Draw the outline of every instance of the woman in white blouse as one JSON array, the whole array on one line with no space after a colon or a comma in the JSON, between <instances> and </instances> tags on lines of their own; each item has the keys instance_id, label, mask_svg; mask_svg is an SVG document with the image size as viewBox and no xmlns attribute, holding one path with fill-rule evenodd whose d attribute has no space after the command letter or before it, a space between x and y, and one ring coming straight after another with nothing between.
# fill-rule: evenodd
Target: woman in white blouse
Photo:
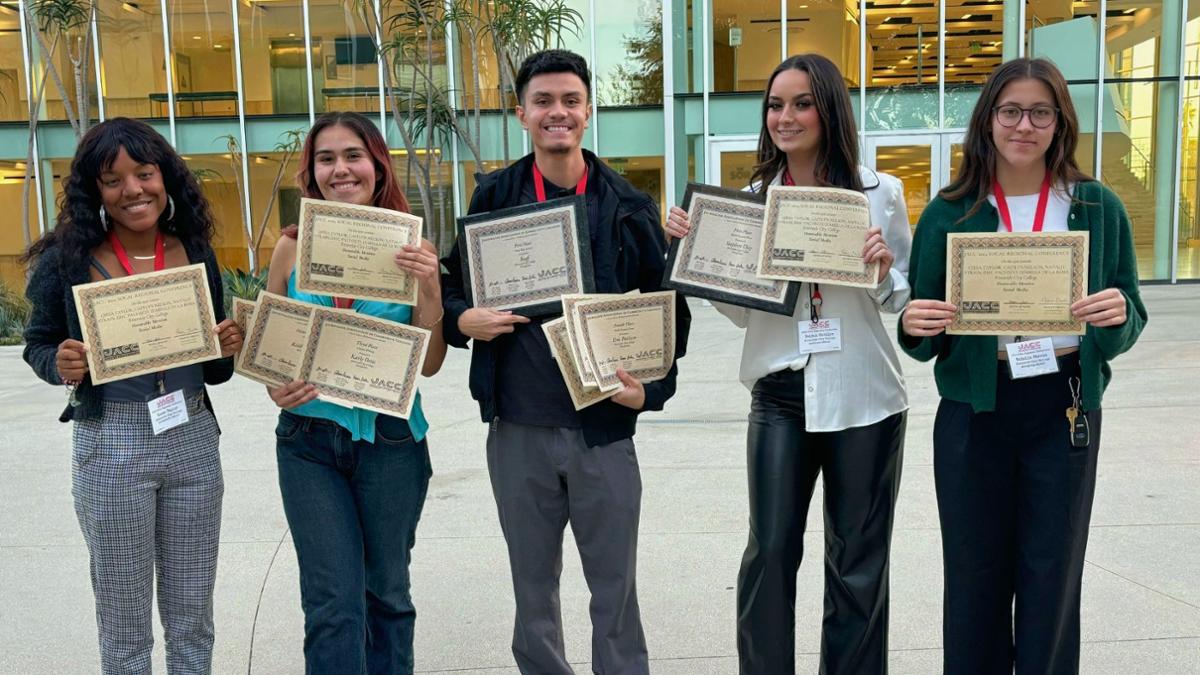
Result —
<instances>
[{"instance_id":1,"label":"woman in white blouse","mask_svg":"<svg viewBox=\"0 0 1200 675\"><path fill-rule=\"evenodd\" d=\"M751 529L738 580L738 648L741 673L794 673L796 575L801 561L807 512L817 476L823 473L825 502L825 612L822 630L821 673L885 673L887 669L888 559L895 501L899 483L907 400L898 358L880 316L880 310L898 312L910 297L906 275L911 235L900 181L858 165L858 142L849 95L837 66L823 56L808 54L789 57L772 72L765 94L757 164L749 188L764 192L769 185L829 186L863 191L870 200L872 227L864 237L863 260L879 264L880 282L872 289L804 283L793 317L717 304L717 309L746 330L739 379L753 391L747 445ZM798 331L814 320L838 319L841 336L840 350L809 353L802 348ZM671 208L666 232L675 238L688 235L687 212Z\"/></svg>"}]
</instances>

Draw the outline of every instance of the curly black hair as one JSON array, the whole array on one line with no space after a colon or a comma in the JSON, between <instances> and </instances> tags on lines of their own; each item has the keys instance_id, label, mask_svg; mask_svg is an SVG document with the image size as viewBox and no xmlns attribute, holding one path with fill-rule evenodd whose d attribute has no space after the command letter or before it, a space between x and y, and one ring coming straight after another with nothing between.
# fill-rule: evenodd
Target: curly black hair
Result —
<instances>
[{"instance_id":1,"label":"curly black hair","mask_svg":"<svg viewBox=\"0 0 1200 675\"><path fill-rule=\"evenodd\" d=\"M108 237L99 219L100 198L99 177L112 166L122 148L136 162L156 165L162 175L164 187L175 203L174 217L168 220L160 218L159 227L164 233L177 237L188 249L203 252L210 250L215 227L211 207L202 192L199 183L180 156L162 136L146 123L119 116L96 125L80 141L68 174L63 180L63 188L55 228L30 246L21 259L25 262L33 261L52 246L60 246L63 268L77 265Z\"/></svg>"}]
</instances>

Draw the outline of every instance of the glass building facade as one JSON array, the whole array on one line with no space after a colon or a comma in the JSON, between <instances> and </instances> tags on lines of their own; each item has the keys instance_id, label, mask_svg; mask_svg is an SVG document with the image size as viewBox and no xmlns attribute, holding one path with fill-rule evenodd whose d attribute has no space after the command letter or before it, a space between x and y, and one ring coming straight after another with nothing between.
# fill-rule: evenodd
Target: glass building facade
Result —
<instances>
[{"instance_id":1,"label":"glass building facade","mask_svg":"<svg viewBox=\"0 0 1200 675\"><path fill-rule=\"evenodd\" d=\"M1200 0L607 0L566 0L576 19L557 42L587 57L594 73L594 115L584 144L664 207L679 201L688 180L742 188L750 175L759 126L762 90L772 69L787 54L818 51L841 67L858 118L864 163L902 179L912 220L958 167L964 127L987 74L1004 59L1025 55L1051 58L1067 75L1082 130L1078 163L1120 194L1131 217L1142 280L1200 279ZM281 225L295 221L299 198L286 141L323 111L354 110L369 114L386 131L399 175L415 210L436 226L426 234L444 249L452 239L453 216L466 210L476 171L494 169L528 150L518 124L498 110L513 103L503 63L487 36L460 27L435 32L391 19L410 6L492 11L498 0L422 3L400 0L96 0L83 53L60 48L52 54L69 95L49 83L41 104L31 111L30 98L43 79L46 44L25 21L25 0L0 0L0 200L9 215L0 221L0 276L20 286L23 273L17 260L27 241L51 225L76 141L66 111L86 95L93 121L121 115L146 119L177 147L202 183L219 220L218 253L222 264L243 268L266 259ZM442 102L475 133L474 143L434 133L418 146L406 145L392 115L406 116L423 81L437 87ZM31 114L36 117L28 234L18 214L25 193ZM385 46L389 44L420 45L424 65L412 68Z\"/></svg>"}]
</instances>

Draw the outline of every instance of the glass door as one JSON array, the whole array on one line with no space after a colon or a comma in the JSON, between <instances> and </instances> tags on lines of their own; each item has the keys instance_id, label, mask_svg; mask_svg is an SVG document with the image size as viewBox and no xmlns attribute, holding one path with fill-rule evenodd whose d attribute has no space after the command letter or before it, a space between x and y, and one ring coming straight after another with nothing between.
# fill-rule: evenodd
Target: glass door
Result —
<instances>
[{"instance_id":1,"label":"glass door","mask_svg":"<svg viewBox=\"0 0 1200 675\"><path fill-rule=\"evenodd\" d=\"M748 186L753 169L757 161L758 136L730 136L715 138L709 141L705 183L733 189L742 189Z\"/></svg>"},{"instance_id":2,"label":"glass door","mask_svg":"<svg viewBox=\"0 0 1200 675\"><path fill-rule=\"evenodd\" d=\"M911 225L915 226L923 209L942 187L946 185L958 167L962 155L961 144L963 134L956 132L948 134L911 134L867 137L865 145L866 151L864 159L866 164L877 171L894 176L902 182Z\"/></svg>"}]
</instances>

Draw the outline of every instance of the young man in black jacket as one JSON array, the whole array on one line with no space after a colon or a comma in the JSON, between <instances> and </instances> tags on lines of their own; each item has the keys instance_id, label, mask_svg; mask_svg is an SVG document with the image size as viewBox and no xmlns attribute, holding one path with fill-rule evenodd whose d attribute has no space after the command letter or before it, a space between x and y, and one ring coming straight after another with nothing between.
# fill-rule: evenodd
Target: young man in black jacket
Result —
<instances>
[{"instance_id":1,"label":"young man in black jacket","mask_svg":"<svg viewBox=\"0 0 1200 675\"><path fill-rule=\"evenodd\" d=\"M448 344L464 348L473 340L469 386L489 427L487 450L489 471L510 560L516 603L513 652L522 674L553 675L572 673L564 652L558 591L564 526L570 521L591 594L593 671L607 675L644 674L649 670L636 593L636 550L641 494L640 474L632 440L639 412L661 409L675 391L676 367L661 381L643 384L622 373L623 389L610 399L576 412L538 321L501 311L469 307L464 296L459 243L444 261L448 274L443 278L444 334ZM548 50L528 57L517 74L518 118L529 133L535 151L504 170L480 176L468 210L473 214L574 194L585 194L596 290L601 293L659 290L665 266L665 240L656 204L580 146L590 115L590 74L583 58L568 51ZM685 353L690 315L681 296L677 306L676 359Z\"/></svg>"}]
</instances>

